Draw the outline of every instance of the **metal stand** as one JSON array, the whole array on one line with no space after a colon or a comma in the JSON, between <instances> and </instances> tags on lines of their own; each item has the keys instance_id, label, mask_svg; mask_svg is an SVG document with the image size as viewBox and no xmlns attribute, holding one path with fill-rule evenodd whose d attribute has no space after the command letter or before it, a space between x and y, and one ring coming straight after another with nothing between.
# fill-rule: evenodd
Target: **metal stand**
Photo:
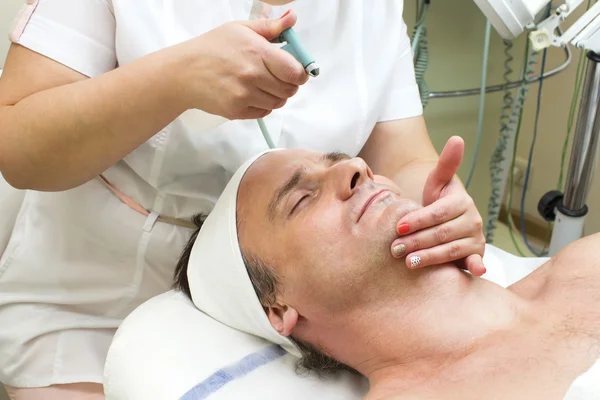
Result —
<instances>
[{"instance_id":1,"label":"metal stand","mask_svg":"<svg viewBox=\"0 0 600 400\"><path fill-rule=\"evenodd\" d=\"M573 141L564 194L556 191L550 192L541 199L538 209L547 221L555 220L549 251L549 256L553 256L568 244L582 237L585 217L588 211L586 200L593 175L598 148L600 131L600 55L590 51L587 55L587 65L575 135Z\"/></svg>"}]
</instances>

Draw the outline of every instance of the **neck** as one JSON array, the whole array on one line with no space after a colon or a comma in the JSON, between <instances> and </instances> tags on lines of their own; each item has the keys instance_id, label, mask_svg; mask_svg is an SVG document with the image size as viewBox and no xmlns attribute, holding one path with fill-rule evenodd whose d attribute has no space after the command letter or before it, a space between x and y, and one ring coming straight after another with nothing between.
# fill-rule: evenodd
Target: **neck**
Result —
<instances>
[{"instance_id":1,"label":"neck","mask_svg":"<svg viewBox=\"0 0 600 400\"><path fill-rule=\"evenodd\" d=\"M525 316L527 305L525 301L506 289L483 279L473 277L454 267L441 267L420 273L406 289L396 290L391 300L375 302L368 307L355 310L341 320L329 325L337 327L319 339L322 345L335 357L369 378L372 392L398 392L425 380L441 368L457 363L475 351L486 346L494 335L508 331Z\"/></svg>"}]
</instances>

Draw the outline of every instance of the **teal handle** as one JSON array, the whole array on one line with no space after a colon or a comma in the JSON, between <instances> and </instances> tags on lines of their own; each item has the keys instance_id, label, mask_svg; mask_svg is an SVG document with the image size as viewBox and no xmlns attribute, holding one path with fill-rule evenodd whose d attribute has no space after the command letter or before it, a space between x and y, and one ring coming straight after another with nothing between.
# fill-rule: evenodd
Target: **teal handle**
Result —
<instances>
[{"instance_id":1,"label":"teal handle","mask_svg":"<svg viewBox=\"0 0 600 400\"><path fill-rule=\"evenodd\" d=\"M315 62L315 61L309 54L306 49L301 43L296 33L292 28L288 28L282 32L277 40L279 42L288 42L282 48L288 52L298 60L302 65L305 69L309 65Z\"/></svg>"}]
</instances>

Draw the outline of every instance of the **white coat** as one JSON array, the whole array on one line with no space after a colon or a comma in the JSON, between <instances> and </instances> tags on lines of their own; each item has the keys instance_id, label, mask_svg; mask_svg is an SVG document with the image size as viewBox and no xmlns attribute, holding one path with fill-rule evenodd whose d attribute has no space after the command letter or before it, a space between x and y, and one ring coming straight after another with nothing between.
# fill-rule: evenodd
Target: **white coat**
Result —
<instances>
[{"instance_id":1,"label":"white coat","mask_svg":"<svg viewBox=\"0 0 600 400\"><path fill-rule=\"evenodd\" d=\"M255 121L230 121L209 131L185 125L178 118L103 174L113 185L152 212L147 218L124 204L97 179L73 189L56 193L27 191L8 244L0 261L0 381L14 387L32 387L75 382L101 382L106 353L115 331L124 317L145 300L170 289L175 264L191 229L157 222L158 214L183 219L200 212L208 214L233 173L246 160L267 147ZM294 7L298 15L297 34L321 67L321 75L305 84L283 109L275 111L265 120L278 147L302 147L322 151L338 150L356 156L377 122L421 115L422 109L414 76L409 39L402 18L403 0L346 0L340 1L298 0L287 6L273 7L276 15ZM248 19L252 0L28 0L14 26L12 40L92 78L157 50L201 34L228 21Z\"/></svg>"}]
</instances>

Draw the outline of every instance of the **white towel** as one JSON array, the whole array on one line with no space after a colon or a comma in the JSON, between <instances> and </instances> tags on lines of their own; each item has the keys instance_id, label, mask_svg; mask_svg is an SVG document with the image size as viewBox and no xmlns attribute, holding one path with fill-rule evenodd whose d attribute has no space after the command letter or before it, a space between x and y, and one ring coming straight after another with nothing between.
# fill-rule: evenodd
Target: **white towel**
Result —
<instances>
[{"instance_id":1,"label":"white towel","mask_svg":"<svg viewBox=\"0 0 600 400\"><path fill-rule=\"evenodd\" d=\"M291 354L300 357L300 353L291 341L277 332L271 325L256 295L242 258L238 240L236 218L236 204L239 185L248 168L259 158L265 154L274 150L267 150L250 159L239 168L231 179L204 223L193 247L188 267L188 278L193 301L197 308L219 321L240 331L252 334L279 345Z\"/></svg>"},{"instance_id":2,"label":"white towel","mask_svg":"<svg viewBox=\"0 0 600 400\"><path fill-rule=\"evenodd\" d=\"M583 374L579 376L571 386L564 399L565 400L593 400L600 399L600 361L597 361L592 367Z\"/></svg>"}]
</instances>

